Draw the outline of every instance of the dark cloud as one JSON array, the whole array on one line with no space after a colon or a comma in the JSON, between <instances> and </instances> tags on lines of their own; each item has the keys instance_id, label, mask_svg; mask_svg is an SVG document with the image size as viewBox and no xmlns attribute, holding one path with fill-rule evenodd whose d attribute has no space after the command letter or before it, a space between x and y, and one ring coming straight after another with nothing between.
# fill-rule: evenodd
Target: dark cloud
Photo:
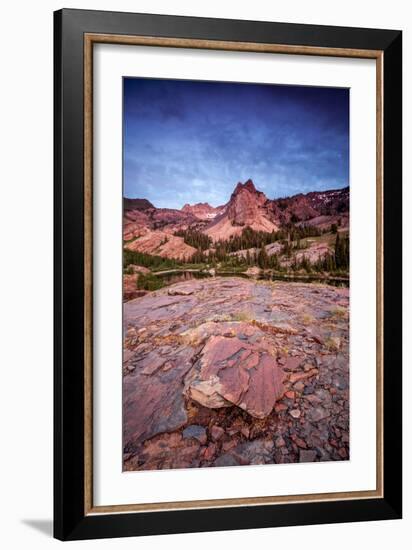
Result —
<instances>
[{"instance_id":1,"label":"dark cloud","mask_svg":"<svg viewBox=\"0 0 412 550\"><path fill-rule=\"evenodd\" d=\"M187 202L207 201L215 205L225 203L237 182L252 178L257 186L271 198L297 193L347 186L349 179L349 93L347 89L166 80L125 78L124 85L124 191L126 196L147 198L158 207L180 207Z\"/></svg>"}]
</instances>

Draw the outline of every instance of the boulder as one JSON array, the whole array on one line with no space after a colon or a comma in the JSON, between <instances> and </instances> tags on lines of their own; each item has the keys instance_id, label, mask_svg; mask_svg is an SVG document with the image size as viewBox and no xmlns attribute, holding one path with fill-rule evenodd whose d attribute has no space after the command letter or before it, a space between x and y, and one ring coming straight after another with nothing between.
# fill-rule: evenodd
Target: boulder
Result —
<instances>
[{"instance_id":1,"label":"boulder","mask_svg":"<svg viewBox=\"0 0 412 550\"><path fill-rule=\"evenodd\" d=\"M204 406L211 408L218 408L233 405L237 405L255 418L264 418L270 414L277 399L283 395L283 370L278 365L275 358L265 349L237 337L227 337L218 335L211 337L202 350L199 358L185 382L185 392L187 396Z\"/></svg>"},{"instance_id":2,"label":"boulder","mask_svg":"<svg viewBox=\"0 0 412 550\"><path fill-rule=\"evenodd\" d=\"M167 357L163 357L158 353L154 358L149 354L134 362L135 369L133 373L125 377L123 383L123 431L125 447L134 447L157 434L174 431L186 424L188 419L183 394L183 378L190 369L193 352L192 348L183 348L175 357L175 367L171 369L167 366L170 362Z\"/></svg>"}]
</instances>

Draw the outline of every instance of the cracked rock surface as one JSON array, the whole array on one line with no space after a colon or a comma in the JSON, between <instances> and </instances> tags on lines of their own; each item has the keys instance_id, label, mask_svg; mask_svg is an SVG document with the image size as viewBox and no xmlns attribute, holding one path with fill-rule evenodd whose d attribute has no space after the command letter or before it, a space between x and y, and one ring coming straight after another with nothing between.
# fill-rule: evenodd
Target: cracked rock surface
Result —
<instances>
[{"instance_id":1,"label":"cracked rock surface","mask_svg":"<svg viewBox=\"0 0 412 550\"><path fill-rule=\"evenodd\" d=\"M123 417L124 470L137 470L344 460L349 459L349 289L317 284L254 281L238 277L219 277L179 283L124 303Z\"/></svg>"}]
</instances>

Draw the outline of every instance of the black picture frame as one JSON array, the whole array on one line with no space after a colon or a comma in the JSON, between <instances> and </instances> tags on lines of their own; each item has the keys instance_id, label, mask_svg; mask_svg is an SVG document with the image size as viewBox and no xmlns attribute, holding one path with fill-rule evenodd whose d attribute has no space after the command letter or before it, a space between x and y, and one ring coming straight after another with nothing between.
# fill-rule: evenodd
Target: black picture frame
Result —
<instances>
[{"instance_id":1,"label":"black picture frame","mask_svg":"<svg viewBox=\"0 0 412 550\"><path fill-rule=\"evenodd\" d=\"M366 29L294 24L64 9L54 13L54 112L55 116L54 135L54 294L54 329L54 536L61 540L68 540L271 527L391 519L402 517L402 330L402 82L402 32L395 30ZM344 48L381 51L383 58L383 194L384 198L383 227L384 264L383 269L384 348L383 355L384 374L383 385L383 498L349 499L324 502L304 502L182 510L94 514L85 514L84 497L85 492L84 441L85 412L84 367L84 269L84 37L86 33L94 33L258 43L327 48Z\"/></svg>"}]
</instances>

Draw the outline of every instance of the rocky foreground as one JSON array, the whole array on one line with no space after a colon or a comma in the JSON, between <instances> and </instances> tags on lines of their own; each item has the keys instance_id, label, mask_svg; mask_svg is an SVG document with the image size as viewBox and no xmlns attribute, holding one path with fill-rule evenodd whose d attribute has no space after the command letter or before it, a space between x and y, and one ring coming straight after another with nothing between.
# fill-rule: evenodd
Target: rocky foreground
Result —
<instances>
[{"instance_id":1,"label":"rocky foreground","mask_svg":"<svg viewBox=\"0 0 412 550\"><path fill-rule=\"evenodd\" d=\"M349 289L322 285L256 281L233 277L220 277L179 283L124 304L123 424L124 428L124 470L137 470L345 460L349 457Z\"/></svg>"}]
</instances>

